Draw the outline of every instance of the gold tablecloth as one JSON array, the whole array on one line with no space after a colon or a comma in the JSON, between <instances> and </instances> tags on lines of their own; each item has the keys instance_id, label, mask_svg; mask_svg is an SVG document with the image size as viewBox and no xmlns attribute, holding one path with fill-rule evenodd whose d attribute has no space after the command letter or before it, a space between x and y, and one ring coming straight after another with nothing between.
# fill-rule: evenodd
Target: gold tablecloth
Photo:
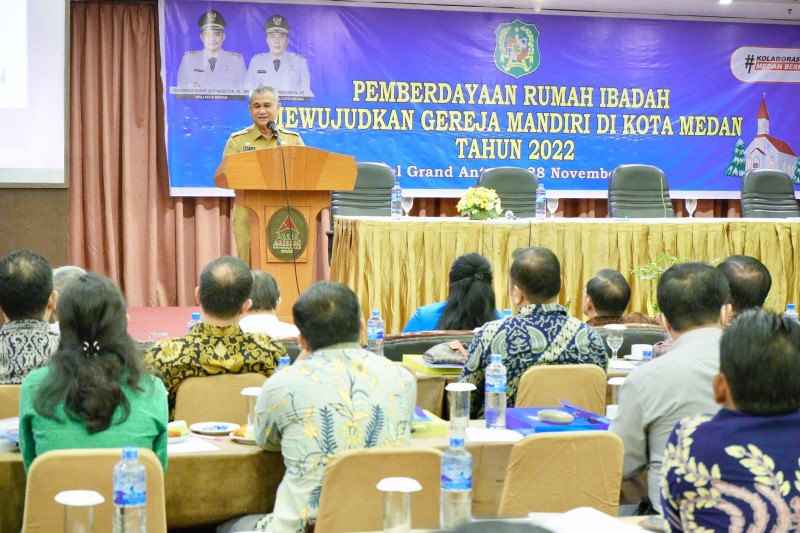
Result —
<instances>
[{"instance_id":1,"label":"gold tablecloth","mask_svg":"<svg viewBox=\"0 0 800 533\"><path fill-rule=\"evenodd\" d=\"M655 285L634 278L630 271L657 260L665 253L685 261L715 261L734 254L750 255L762 261L770 270L773 280L768 307L782 310L786 302L798 302L798 282L794 263L800 251L800 220L748 219L648 219L626 220L598 219L512 220L475 221L453 218L406 218L395 220L383 217L336 217L331 278L352 288L359 298L366 319L371 309L381 309L388 333L399 332L419 306L447 299L448 273L453 260L464 253L478 252L492 263L498 309L510 308L508 273L514 249L530 246L542 246L552 249L561 262L564 283L559 301L569 305L570 314L581 318L582 291L587 281L600 269L611 268L622 272L631 282L632 296L629 310L645 311L648 298L655 300Z\"/></svg>"},{"instance_id":2,"label":"gold tablecloth","mask_svg":"<svg viewBox=\"0 0 800 533\"><path fill-rule=\"evenodd\" d=\"M274 505L276 491L285 470L281 454L265 452L256 446L238 444L226 437L212 443L220 449L214 451L194 453L170 453L168 467L165 477L165 493L168 528L216 523L237 516L250 513L266 513L271 511ZM19 533L22 525L26 480L21 454L17 451L0 453L0 533Z\"/></svg>"}]
</instances>

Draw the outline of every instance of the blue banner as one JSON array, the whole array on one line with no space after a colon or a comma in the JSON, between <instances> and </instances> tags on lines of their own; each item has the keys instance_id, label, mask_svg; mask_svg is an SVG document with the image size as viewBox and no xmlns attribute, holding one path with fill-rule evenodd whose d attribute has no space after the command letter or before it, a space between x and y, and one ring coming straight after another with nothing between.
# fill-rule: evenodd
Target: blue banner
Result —
<instances>
[{"instance_id":1,"label":"blue banner","mask_svg":"<svg viewBox=\"0 0 800 533\"><path fill-rule=\"evenodd\" d=\"M161 7L168 157L172 194L207 194L229 134L252 124L245 95L258 83L276 86L282 101L282 126L300 133L306 145L354 156L359 161L383 161L394 168L404 189L420 190L419 194L454 196L475 183L482 167L515 166L531 168L546 188L566 197L605 196L609 172L620 163L654 164L664 170L673 196L737 197L743 172L753 167L782 169L800 183L800 105L800 26L790 25L489 12L220 1L162 0Z\"/></svg>"}]
</instances>

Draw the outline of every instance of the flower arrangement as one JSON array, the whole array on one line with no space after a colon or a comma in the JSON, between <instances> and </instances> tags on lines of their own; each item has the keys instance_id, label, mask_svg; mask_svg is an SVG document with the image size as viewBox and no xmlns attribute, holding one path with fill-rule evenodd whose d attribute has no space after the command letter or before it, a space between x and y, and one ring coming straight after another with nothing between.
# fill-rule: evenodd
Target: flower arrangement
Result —
<instances>
[{"instance_id":1,"label":"flower arrangement","mask_svg":"<svg viewBox=\"0 0 800 533\"><path fill-rule=\"evenodd\" d=\"M482 187L470 187L460 199L456 206L462 217L468 217L474 220L480 220L497 218L502 211L500 200L495 190Z\"/></svg>"}]
</instances>

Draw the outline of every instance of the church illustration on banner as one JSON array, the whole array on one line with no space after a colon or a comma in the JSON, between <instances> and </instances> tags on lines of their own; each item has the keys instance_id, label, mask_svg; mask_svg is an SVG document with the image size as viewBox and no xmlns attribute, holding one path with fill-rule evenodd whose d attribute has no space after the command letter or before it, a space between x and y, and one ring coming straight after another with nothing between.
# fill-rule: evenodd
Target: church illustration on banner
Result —
<instances>
[{"instance_id":1,"label":"church illustration on banner","mask_svg":"<svg viewBox=\"0 0 800 533\"><path fill-rule=\"evenodd\" d=\"M745 170L760 168L773 169L783 171L791 177L795 175L798 164L798 157L794 150L783 140L775 138L769 134L770 118L767 108L765 95L763 96L757 116L757 134L750 143L745 150L746 160Z\"/></svg>"}]
</instances>

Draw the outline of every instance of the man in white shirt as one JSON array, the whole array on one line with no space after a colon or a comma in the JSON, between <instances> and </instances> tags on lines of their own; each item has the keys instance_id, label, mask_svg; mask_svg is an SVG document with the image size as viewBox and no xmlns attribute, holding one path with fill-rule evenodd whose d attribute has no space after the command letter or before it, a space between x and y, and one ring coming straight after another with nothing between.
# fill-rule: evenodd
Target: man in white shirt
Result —
<instances>
[{"instance_id":1,"label":"man in white shirt","mask_svg":"<svg viewBox=\"0 0 800 533\"><path fill-rule=\"evenodd\" d=\"M622 438L624 446L623 479L634 478L647 468L648 494L652 505L660 510L660 479L666 443L675 424L685 417L706 413L714 415L719 409L713 394L712 381L720 366L719 348L723 325L731 311L729 285L723 273L706 263L684 263L670 268L661 276L657 290L657 298L661 313L658 318L673 340L671 350L662 356L638 367L630 373L621 387L618 413L608 429Z\"/></svg>"},{"instance_id":2,"label":"man in white shirt","mask_svg":"<svg viewBox=\"0 0 800 533\"><path fill-rule=\"evenodd\" d=\"M243 331L250 333L265 333L274 338L281 338L296 337L299 331L297 327L290 323L280 322L277 316L277 312L281 302L280 290L274 277L262 270L252 270L253 286L250 297L253 303L249 311L240 319L239 324Z\"/></svg>"}]
</instances>

